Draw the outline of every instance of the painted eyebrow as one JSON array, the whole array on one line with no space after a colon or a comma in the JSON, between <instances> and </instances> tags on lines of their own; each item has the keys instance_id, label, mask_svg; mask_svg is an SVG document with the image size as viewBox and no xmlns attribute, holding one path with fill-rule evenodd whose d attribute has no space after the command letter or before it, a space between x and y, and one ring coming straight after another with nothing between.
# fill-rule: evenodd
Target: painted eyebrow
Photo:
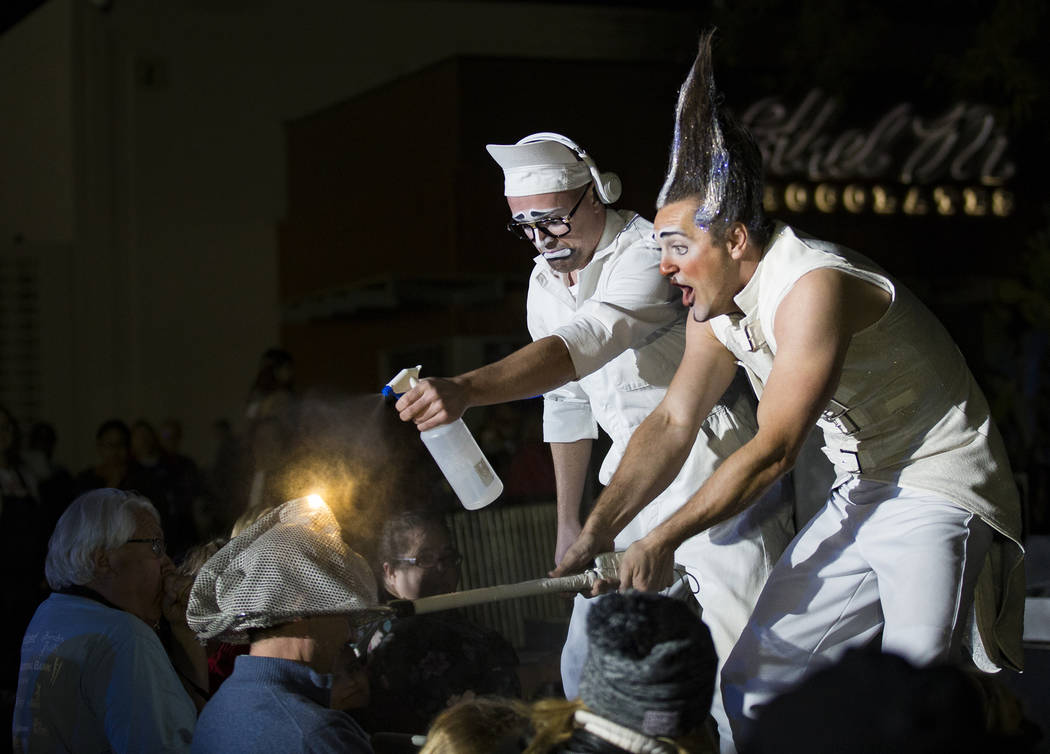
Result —
<instances>
[{"instance_id":1,"label":"painted eyebrow","mask_svg":"<svg viewBox=\"0 0 1050 754\"><path fill-rule=\"evenodd\" d=\"M658 235L654 233L654 238L658 238L662 239L666 237L673 236L687 236L684 232L680 230L667 230L661 231Z\"/></svg>"},{"instance_id":2,"label":"painted eyebrow","mask_svg":"<svg viewBox=\"0 0 1050 754\"><path fill-rule=\"evenodd\" d=\"M555 209L543 210L531 210L527 213L530 219L534 219L541 218L553 215L562 216L557 214L560 210L564 215L564 210L561 208L553 208ZM518 220L524 220L526 216L526 212L520 212L513 215L513 219Z\"/></svg>"}]
</instances>

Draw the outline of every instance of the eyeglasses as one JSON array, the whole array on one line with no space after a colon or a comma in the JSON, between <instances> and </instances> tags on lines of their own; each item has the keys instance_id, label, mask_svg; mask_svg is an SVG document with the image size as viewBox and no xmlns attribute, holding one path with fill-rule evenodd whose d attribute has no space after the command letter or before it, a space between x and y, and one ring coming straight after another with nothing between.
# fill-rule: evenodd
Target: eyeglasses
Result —
<instances>
[{"instance_id":1,"label":"eyeglasses","mask_svg":"<svg viewBox=\"0 0 1050 754\"><path fill-rule=\"evenodd\" d=\"M517 222L512 221L506 225L506 229L512 234L519 238L532 242L537 231L552 237L561 237L571 233L570 221L588 193L591 184L587 183L580 197L567 215L560 217L550 217L531 222L527 221Z\"/></svg>"},{"instance_id":2,"label":"eyeglasses","mask_svg":"<svg viewBox=\"0 0 1050 754\"><path fill-rule=\"evenodd\" d=\"M164 538L134 538L127 540L127 543L149 543L152 551L155 557L160 558L166 554L166 544Z\"/></svg>"},{"instance_id":3,"label":"eyeglasses","mask_svg":"<svg viewBox=\"0 0 1050 754\"><path fill-rule=\"evenodd\" d=\"M398 558L394 559L394 563L400 563L415 566L424 569L432 569L440 565L445 568L458 567L462 561L462 556L456 549L449 549L440 553L428 552L424 552L414 557Z\"/></svg>"}]
</instances>

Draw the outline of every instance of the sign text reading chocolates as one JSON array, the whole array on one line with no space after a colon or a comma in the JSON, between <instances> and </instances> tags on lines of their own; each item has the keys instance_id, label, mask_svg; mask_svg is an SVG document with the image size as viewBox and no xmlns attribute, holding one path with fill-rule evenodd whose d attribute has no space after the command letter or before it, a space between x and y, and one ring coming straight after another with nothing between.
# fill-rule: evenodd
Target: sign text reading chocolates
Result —
<instances>
[{"instance_id":1,"label":"sign text reading chocolates","mask_svg":"<svg viewBox=\"0 0 1050 754\"><path fill-rule=\"evenodd\" d=\"M765 198L766 211L805 211L924 215L928 214L1006 217L1014 210L1013 196L1005 186L1016 170L1007 157L1008 142L988 107L959 102L938 117L926 118L916 115L910 103L895 105L868 128L837 129L833 120L838 103L818 90L812 90L794 110L772 97L751 104L740 118L754 135L763 154L768 179Z\"/></svg>"}]
</instances>

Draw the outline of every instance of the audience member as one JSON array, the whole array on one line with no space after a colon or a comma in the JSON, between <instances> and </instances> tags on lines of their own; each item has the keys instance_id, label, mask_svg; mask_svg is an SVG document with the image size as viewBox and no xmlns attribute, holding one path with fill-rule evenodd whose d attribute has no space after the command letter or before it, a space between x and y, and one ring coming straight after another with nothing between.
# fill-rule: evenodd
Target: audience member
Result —
<instances>
[{"instance_id":1,"label":"audience member","mask_svg":"<svg viewBox=\"0 0 1050 754\"><path fill-rule=\"evenodd\" d=\"M234 493L238 500L236 507L238 513L232 528L232 536L236 536L249 524L266 512L287 500L282 479L286 474L290 449L284 425L274 417L258 419L250 428L246 440L249 454L246 459L248 474L239 475L240 485L235 486Z\"/></svg>"},{"instance_id":2,"label":"audience member","mask_svg":"<svg viewBox=\"0 0 1050 754\"><path fill-rule=\"evenodd\" d=\"M161 450L159 438L152 425L144 419L140 419L133 423L130 429L130 448L132 458L141 466L147 469L153 469L157 467L161 459Z\"/></svg>"},{"instance_id":3,"label":"audience member","mask_svg":"<svg viewBox=\"0 0 1050 754\"><path fill-rule=\"evenodd\" d=\"M421 733L427 730L435 716L457 701L478 696L520 697L520 682L517 674L518 658L512 646L498 633L443 614L434 614L396 619L388 624L378 645L368 654L366 666L370 680L371 701L364 721L369 730L406 733Z\"/></svg>"},{"instance_id":4,"label":"audience member","mask_svg":"<svg viewBox=\"0 0 1050 754\"><path fill-rule=\"evenodd\" d=\"M46 532L43 513L37 498L37 479L22 459L19 425L14 416L4 407L0 405L0 566L8 577L0 594L0 605L4 618L0 639L0 687L5 717L9 714L14 696L18 666L18 649L27 624L43 595L41 585Z\"/></svg>"},{"instance_id":5,"label":"audience member","mask_svg":"<svg viewBox=\"0 0 1050 754\"><path fill-rule=\"evenodd\" d=\"M365 721L370 730L405 733L424 733L435 716L459 700L476 695L521 696L521 685L517 674L518 658L512 646L499 633L476 625L462 618L456 611L388 620L371 638L366 665L370 680L371 700ZM379 548L384 584L391 597L411 600L453 591L459 579L460 554L452 547L450 534L441 516L419 511L409 511L390 518L383 527Z\"/></svg>"},{"instance_id":6,"label":"audience member","mask_svg":"<svg viewBox=\"0 0 1050 754\"><path fill-rule=\"evenodd\" d=\"M349 642L340 652L334 664L330 707L349 712L367 709L371 699L370 681L357 647Z\"/></svg>"},{"instance_id":7,"label":"audience member","mask_svg":"<svg viewBox=\"0 0 1050 754\"><path fill-rule=\"evenodd\" d=\"M1023 752L1034 750L1025 730L1015 721L1009 729L1002 725L994 707L988 705L983 682L957 667L942 665L917 668L901 657L872 650L849 650L838 663L818 671L762 708L750 738L740 747L743 754L789 753L828 754L849 750L852 754L891 752L898 754L973 754Z\"/></svg>"},{"instance_id":8,"label":"audience member","mask_svg":"<svg viewBox=\"0 0 1050 754\"><path fill-rule=\"evenodd\" d=\"M232 674L236 657L249 651L248 644L234 644L212 640L205 643L208 671L208 695L214 694L225 679ZM177 572L192 584L203 565L227 543L228 539L220 537L190 548L177 568Z\"/></svg>"},{"instance_id":9,"label":"audience member","mask_svg":"<svg viewBox=\"0 0 1050 754\"><path fill-rule=\"evenodd\" d=\"M186 627L157 511L146 498L116 489L104 488L81 494L60 517L49 543L46 564L47 580L54 592L36 611L23 640L13 733L17 751L188 751L197 712L155 632L163 614L170 621L174 638L180 647L186 676L200 681L204 665L203 653Z\"/></svg>"},{"instance_id":10,"label":"audience member","mask_svg":"<svg viewBox=\"0 0 1050 754\"><path fill-rule=\"evenodd\" d=\"M436 717L427 734L426 741L419 754L475 754L483 751L489 754L516 754L523 751L527 745L530 723L528 707L518 700L483 697L462 701L450 707Z\"/></svg>"},{"instance_id":11,"label":"audience member","mask_svg":"<svg viewBox=\"0 0 1050 754\"><path fill-rule=\"evenodd\" d=\"M227 544L204 565L193 585L187 617L201 639L251 644L250 654L237 657L234 670L203 710L193 741L193 752L373 752L366 734L349 715L329 708L332 664L351 634L351 620L368 619L376 602L375 580L366 562L344 544L336 518L322 501L312 497L290 501L270 511Z\"/></svg>"},{"instance_id":12,"label":"audience member","mask_svg":"<svg viewBox=\"0 0 1050 754\"><path fill-rule=\"evenodd\" d=\"M288 418L294 389L294 362L291 354L283 349L274 347L266 350L261 357L258 371L249 394L245 411L245 418L252 422L266 418L276 418L283 421Z\"/></svg>"},{"instance_id":13,"label":"audience member","mask_svg":"<svg viewBox=\"0 0 1050 754\"><path fill-rule=\"evenodd\" d=\"M162 524L168 539L168 547L177 559L186 549L197 541L197 534L193 516L193 491L184 488L181 480L177 478L172 467L167 463L157 434L152 425L144 419L140 419L131 426L131 456L143 478L149 481L144 483L153 495L153 501L161 514Z\"/></svg>"},{"instance_id":14,"label":"audience member","mask_svg":"<svg viewBox=\"0 0 1050 754\"><path fill-rule=\"evenodd\" d=\"M714 688L717 659L709 630L683 602L657 594L631 591L600 596L589 612L587 620L589 647L581 679L579 700L551 700L534 704L533 719L536 732L527 752L591 753L648 752L655 754L673 754L717 751L707 719Z\"/></svg>"},{"instance_id":15,"label":"audience member","mask_svg":"<svg viewBox=\"0 0 1050 754\"><path fill-rule=\"evenodd\" d=\"M187 514L193 526L193 530L198 536L212 531L211 512L202 504L205 500L204 480L200 470L195 461L181 452L182 426L178 420L168 417L159 427L158 437L161 453L161 463L166 470L174 491L174 495Z\"/></svg>"},{"instance_id":16,"label":"audience member","mask_svg":"<svg viewBox=\"0 0 1050 754\"><path fill-rule=\"evenodd\" d=\"M409 600L454 591L459 579L459 566L463 558L452 544L448 529L441 515L418 511L407 511L389 518L385 523L380 536L378 556L382 569L383 586L391 597Z\"/></svg>"},{"instance_id":17,"label":"audience member","mask_svg":"<svg viewBox=\"0 0 1050 754\"><path fill-rule=\"evenodd\" d=\"M228 533L233 524L242 511L248 494L239 492L248 485L242 481L248 473L244 459L245 453L228 420L218 419L212 423L212 434L214 449L211 459L203 475L203 484L212 520L207 531L212 534Z\"/></svg>"},{"instance_id":18,"label":"audience member","mask_svg":"<svg viewBox=\"0 0 1050 754\"><path fill-rule=\"evenodd\" d=\"M148 497L154 494L151 481L142 471L141 467L131 458L131 433L127 425L119 419L109 419L101 424L96 433L96 447L99 459L96 465L82 470L75 479L75 487L78 493L101 488L113 488L129 491L138 491Z\"/></svg>"},{"instance_id":19,"label":"audience member","mask_svg":"<svg viewBox=\"0 0 1050 754\"><path fill-rule=\"evenodd\" d=\"M40 421L33 424L27 436L27 447L23 455L23 460L37 480L38 497L43 509L45 532L50 532L59 517L75 496L73 477L67 468L53 460L58 438L54 426L47 422Z\"/></svg>"},{"instance_id":20,"label":"audience member","mask_svg":"<svg viewBox=\"0 0 1050 754\"><path fill-rule=\"evenodd\" d=\"M163 455L168 458L177 459L179 463L189 466L196 467L195 461L181 453L181 446L183 431L181 423L176 419L168 417L159 426L159 441Z\"/></svg>"}]
</instances>

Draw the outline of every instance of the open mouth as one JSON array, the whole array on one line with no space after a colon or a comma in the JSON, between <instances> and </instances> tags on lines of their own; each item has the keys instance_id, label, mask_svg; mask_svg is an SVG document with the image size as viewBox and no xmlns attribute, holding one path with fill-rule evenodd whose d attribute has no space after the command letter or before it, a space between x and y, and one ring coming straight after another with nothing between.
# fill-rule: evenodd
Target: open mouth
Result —
<instances>
[{"instance_id":1,"label":"open mouth","mask_svg":"<svg viewBox=\"0 0 1050 754\"><path fill-rule=\"evenodd\" d=\"M694 291L692 287L686 285L675 283L671 283L682 291L682 304L686 307L692 307L694 300Z\"/></svg>"},{"instance_id":2,"label":"open mouth","mask_svg":"<svg viewBox=\"0 0 1050 754\"><path fill-rule=\"evenodd\" d=\"M573 250L571 248L555 249L554 251L543 252L543 255L546 260L556 260L565 258L572 254Z\"/></svg>"}]
</instances>

